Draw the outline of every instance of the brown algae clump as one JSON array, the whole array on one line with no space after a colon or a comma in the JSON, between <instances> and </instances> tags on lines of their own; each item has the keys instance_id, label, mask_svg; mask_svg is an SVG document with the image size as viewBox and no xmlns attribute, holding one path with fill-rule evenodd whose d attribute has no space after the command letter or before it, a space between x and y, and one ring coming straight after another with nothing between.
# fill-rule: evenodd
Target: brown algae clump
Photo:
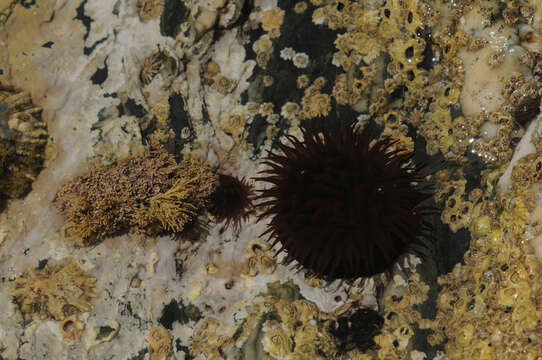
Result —
<instances>
[{"instance_id":1,"label":"brown algae clump","mask_svg":"<svg viewBox=\"0 0 542 360\"><path fill-rule=\"evenodd\" d=\"M29 269L14 282L12 294L19 305L23 314L36 314L43 319L49 318L60 321L74 314L90 311L92 309L91 300L98 296L96 288L96 278L85 273L77 264L72 262L66 265L57 265L53 267L46 265L41 269Z\"/></svg>"},{"instance_id":2,"label":"brown algae clump","mask_svg":"<svg viewBox=\"0 0 542 360\"><path fill-rule=\"evenodd\" d=\"M93 244L108 236L112 236L127 231L155 234L163 232L181 232L186 223L190 221L206 203L209 196L214 190L218 180L205 161L192 157L187 157L179 165L175 160L164 148L152 147L142 154L121 160L111 165L91 165L86 174L76 177L61 187L55 200L55 206L69 219L68 234L82 238L85 245Z\"/></svg>"},{"instance_id":3,"label":"brown algae clump","mask_svg":"<svg viewBox=\"0 0 542 360\"><path fill-rule=\"evenodd\" d=\"M43 167L47 137L46 125L41 118L42 109L33 104L29 93L0 85L0 197L14 198L22 196L30 188L31 184Z\"/></svg>"}]
</instances>

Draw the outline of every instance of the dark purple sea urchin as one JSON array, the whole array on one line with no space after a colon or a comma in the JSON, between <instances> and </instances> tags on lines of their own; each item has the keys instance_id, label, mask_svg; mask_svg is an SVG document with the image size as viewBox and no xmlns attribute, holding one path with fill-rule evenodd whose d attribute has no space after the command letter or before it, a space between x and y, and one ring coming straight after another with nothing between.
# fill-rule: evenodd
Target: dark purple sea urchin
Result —
<instances>
[{"instance_id":1,"label":"dark purple sea urchin","mask_svg":"<svg viewBox=\"0 0 542 360\"><path fill-rule=\"evenodd\" d=\"M232 224L235 229L238 229L240 225L248 216L248 212L252 206L252 201L253 193L251 187L245 179L239 179L235 177L227 175L219 174L219 183L215 191L210 197L210 202L208 207L209 211L216 219L216 223L225 222L226 227Z\"/></svg>"},{"instance_id":2,"label":"dark purple sea urchin","mask_svg":"<svg viewBox=\"0 0 542 360\"><path fill-rule=\"evenodd\" d=\"M260 218L270 216L271 220L264 234L269 234L273 246L280 242L282 246L279 251L287 251L286 264L295 261L311 274L329 279L346 279L377 274L388 269L424 229L423 219L425 208L419 205L430 196L423 188L424 181L419 168L409 162L411 155L391 150L393 142L387 139L371 143L373 126L369 126L360 133L351 128L335 130L335 134L324 128L321 135L316 135L303 130L303 140L290 136L286 136L292 145L277 144L282 153L270 152L264 162L270 168L261 172L263 176L256 179L272 184L255 198L263 201L258 206L267 207Z\"/></svg>"}]
</instances>

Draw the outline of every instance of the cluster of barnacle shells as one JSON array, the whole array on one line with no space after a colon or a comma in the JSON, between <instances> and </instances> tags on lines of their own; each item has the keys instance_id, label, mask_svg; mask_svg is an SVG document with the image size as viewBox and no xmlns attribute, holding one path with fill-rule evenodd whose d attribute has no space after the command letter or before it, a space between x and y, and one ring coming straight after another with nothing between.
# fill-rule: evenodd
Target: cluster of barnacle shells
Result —
<instances>
[{"instance_id":1,"label":"cluster of barnacle shells","mask_svg":"<svg viewBox=\"0 0 542 360\"><path fill-rule=\"evenodd\" d=\"M221 341L212 341L213 345L206 346L206 354L213 354L218 347L224 348L224 344L233 344L237 349L242 349L244 354L249 357L263 349L265 353L264 359L279 359L286 358L299 360L304 359L322 359L333 358L337 353L335 342L327 330L328 315L319 311L317 307L313 302L303 299L293 299L285 294L279 295L261 295L254 299L246 308L248 315L237 334L236 338L220 338ZM206 341L202 340L198 330L198 337L194 337L199 345L198 348L203 348ZM219 324L216 320L212 329L215 332ZM205 334L209 334L208 326L205 326ZM219 339L215 334L212 339Z\"/></svg>"},{"instance_id":2,"label":"cluster of barnacle shells","mask_svg":"<svg viewBox=\"0 0 542 360\"><path fill-rule=\"evenodd\" d=\"M524 186L522 191L516 190L512 198L500 200L499 205L494 212L500 214L485 226L484 231L472 231L471 249L465 254L465 265L458 264L451 273L441 277L438 282L443 287L437 302L438 314L430 327L436 332L428 337L430 344L442 343L447 337L445 359L475 358L480 359L507 358L536 358L540 354L538 325L542 319L539 296L542 292L539 280L539 265L530 243L525 239L529 222L528 210L533 189ZM513 181L523 182L521 178L517 178Z\"/></svg>"},{"instance_id":3,"label":"cluster of barnacle shells","mask_svg":"<svg viewBox=\"0 0 542 360\"><path fill-rule=\"evenodd\" d=\"M175 77L183 70L183 64L168 48L162 47L157 47L144 61L143 66L140 72L140 79L143 84L146 85L150 84L157 75L161 73L165 78L170 77Z\"/></svg>"},{"instance_id":4,"label":"cluster of barnacle shells","mask_svg":"<svg viewBox=\"0 0 542 360\"><path fill-rule=\"evenodd\" d=\"M377 354L379 358L386 359L399 359L404 358L409 350L410 339L414 336L414 327L426 328L428 325L421 315L416 306L425 302L428 298L429 286L421 280L419 273L412 273L405 281L401 275L396 274L392 282L387 285L388 293L383 300L383 308L385 312L384 319L384 323L380 333L373 338L378 347Z\"/></svg>"},{"instance_id":5,"label":"cluster of barnacle shells","mask_svg":"<svg viewBox=\"0 0 542 360\"><path fill-rule=\"evenodd\" d=\"M0 85L0 162L1 166L0 173L0 196L11 197L18 197L24 194L42 169L45 158L45 149L48 137L46 126L41 117L42 109L34 105L28 92Z\"/></svg>"},{"instance_id":6,"label":"cluster of barnacle shells","mask_svg":"<svg viewBox=\"0 0 542 360\"><path fill-rule=\"evenodd\" d=\"M243 273L249 276L253 277L259 274L270 274L274 272L276 268L276 260L270 247L266 242L257 239L252 241L247 245L246 249L248 257L245 261Z\"/></svg>"},{"instance_id":7,"label":"cluster of barnacle shells","mask_svg":"<svg viewBox=\"0 0 542 360\"><path fill-rule=\"evenodd\" d=\"M91 300L97 297L96 278L85 273L75 262L64 265L59 264L52 267L46 265L41 269L30 269L14 281L12 293L18 303L23 314L35 314L41 318L51 318L57 320L63 320L71 315L90 311L92 307Z\"/></svg>"},{"instance_id":8,"label":"cluster of barnacle shells","mask_svg":"<svg viewBox=\"0 0 542 360\"><path fill-rule=\"evenodd\" d=\"M513 189L526 189L529 185L540 182L542 179L542 152L535 152L527 155L515 162L513 168L511 177L513 186Z\"/></svg>"},{"instance_id":9,"label":"cluster of barnacle shells","mask_svg":"<svg viewBox=\"0 0 542 360\"><path fill-rule=\"evenodd\" d=\"M518 126L514 117L515 108L509 104L505 104L497 111L489 113L482 112L471 118L474 124L479 125L481 132L481 137L472 142L471 152L477 155L487 163L493 165L501 165L506 163L511 159L514 149L512 145L512 139L518 135L517 128Z\"/></svg>"},{"instance_id":10,"label":"cluster of barnacle shells","mask_svg":"<svg viewBox=\"0 0 542 360\"><path fill-rule=\"evenodd\" d=\"M452 180L446 179L443 183L442 187L435 193L435 202L444 202L444 208L441 215L441 219L444 223L449 225L451 230L455 232L462 228L468 227L471 223L472 219L478 217L481 205L480 201L483 195L481 189L475 189L467 194L466 189L466 179Z\"/></svg>"},{"instance_id":11,"label":"cluster of barnacle shells","mask_svg":"<svg viewBox=\"0 0 542 360\"><path fill-rule=\"evenodd\" d=\"M190 7L190 13L187 18L187 20L180 25L179 32L176 39L186 46L190 47L203 40L203 43L211 42L213 37L212 32L217 25L220 28L229 28L235 24L241 15L242 9L246 0L208 0L197 2Z\"/></svg>"},{"instance_id":12,"label":"cluster of barnacle shells","mask_svg":"<svg viewBox=\"0 0 542 360\"><path fill-rule=\"evenodd\" d=\"M233 343L233 339L227 336L217 334L222 326L221 322L217 319L212 317L207 317L202 322L194 333L189 346L190 353L198 359L215 360L222 359L223 350Z\"/></svg>"},{"instance_id":13,"label":"cluster of barnacle shells","mask_svg":"<svg viewBox=\"0 0 542 360\"><path fill-rule=\"evenodd\" d=\"M311 119L317 117L327 116L331 108L331 99L329 95L321 92L326 83L326 79L323 77L317 77L314 81L304 92L304 95L301 101L301 110L299 114L301 119Z\"/></svg>"}]
</instances>

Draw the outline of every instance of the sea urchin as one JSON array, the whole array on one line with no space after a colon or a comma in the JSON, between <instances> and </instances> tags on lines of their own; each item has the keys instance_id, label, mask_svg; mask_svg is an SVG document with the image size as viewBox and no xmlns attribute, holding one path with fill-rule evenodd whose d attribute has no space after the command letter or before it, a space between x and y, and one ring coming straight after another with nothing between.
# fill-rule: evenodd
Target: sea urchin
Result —
<instances>
[{"instance_id":1,"label":"sea urchin","mask_svg":"<svg viewBox=\"0 0 542 360\"><path fill-rule=\"evenodd\" d=\"M225 222L225 228L231 224L237 230L240 226L241 222L248 217L248 212L252 206L252 200L253 194L252 189L248 182L244 179L239 179L230 175L218 174L218 185L215 191L210 197L210 202L208 207L209 211L216 219L216 223Z\"/></svg>"},{"instance_id":2,"label":"sea urchin","mask_svg":"<svg viewBox=\"0 0 542 360\"><path fill-rule=\"evenodd\" d=\"M387 270L425 228L423 217L427 209L419 204L431 196L425 191L424 181L419 168L410 162L411 155L392 149L394 142L388 139L372 141L373 126L369 126L359 133L351 127L333 132L324 128L321 135L302 129L303 140L288 135L291 146L279 142L278 147L283 153L270 152L264 162L270 168L261 172L263 176L255 179L272 184L256 197L265 210L259 218L272 217L264 234L269 234L273 246L280 242L282 246L278 252L285 250L287 254L285 262L290 263L294 260L311 274L328 279L346 279L377 274Z\"/></svg>"}]
</instances>

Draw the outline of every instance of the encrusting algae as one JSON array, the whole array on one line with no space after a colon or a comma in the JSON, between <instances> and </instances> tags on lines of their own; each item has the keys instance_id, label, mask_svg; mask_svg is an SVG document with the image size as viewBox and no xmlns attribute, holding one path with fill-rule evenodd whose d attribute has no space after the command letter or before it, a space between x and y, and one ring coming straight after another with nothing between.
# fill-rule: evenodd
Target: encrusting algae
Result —
<instances>
[{"instance_id":1,"label":"encrusting algae","mask_svg":"<svg viewBox=\"0 0 542 360\"><path fill-rule=\"evenodd\" d=\"M89 312L92 308L91 300L99 296L96 287L97 278L85 273L77 264L73 262L65 265L56 265L52 267L46 265L41 269L29 269L13 283L12 294L18 304L23 314L36 315L42 319L52 319L60 321L65 319L72 315L85 312Z\"/></svg>"},{"instance_id":2,"label":"encrusting algae","mask_svg":"<svg viewBox=\"0 0 542 360\"><path fill-rule=\"evenodd\" d=\"M125 231L139 232L149 234L156 234L164 232L180 232L189 221L206 205L208 197L214 190L218 179L204 160L187 156L179 165L163 147L151 147L142 154L122 160L112 165L91 165L87 174L76 177L61 187L55 200L55 205L66 217L69 222L67 229L69 235L75 236L83 239L83 244L88 245Z\"/></svg>"}]
</instances>

